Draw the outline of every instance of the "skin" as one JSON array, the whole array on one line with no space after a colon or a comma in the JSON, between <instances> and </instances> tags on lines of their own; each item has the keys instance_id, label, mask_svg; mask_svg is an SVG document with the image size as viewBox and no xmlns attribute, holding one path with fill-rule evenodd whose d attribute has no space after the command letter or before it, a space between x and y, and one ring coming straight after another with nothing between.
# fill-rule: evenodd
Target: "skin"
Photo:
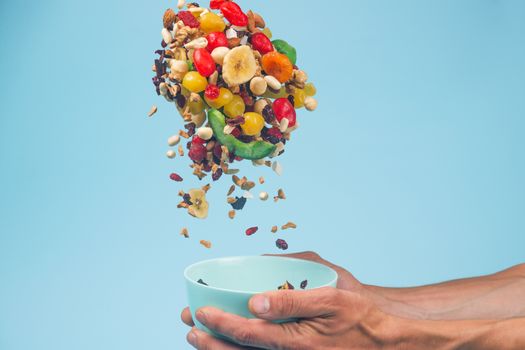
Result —
<instances>
[{"instance_id":1,"label":"skin","mask_svg":"<svg viewBox=\"0 0 525 350\"><path fill-rule=\"evenodd\" d=\"M208 307L198 310L196 315L200 322L216 332L225 335L231 342L219 340L195 328L188 308L182 312L182 321L192 327L186 340L196 348L203 350L273 349L278 350L341 349L401 349L406 350L427 348L448 350L459 349L499 349L504 350L525 349L525 302L525 265L519 265L507 270L488 276L454 281L416 288L387 288L362 284L348 271L325 260L315 253L307 252L287 256L319 262L335 269L340 274L337 288L324 288L306 291L293 290L268 292L253 297L248 304L255 319L247 319ZM296 317L300 321L281 324L274 324L269 321Z\"/></svg>"}]
</instances>

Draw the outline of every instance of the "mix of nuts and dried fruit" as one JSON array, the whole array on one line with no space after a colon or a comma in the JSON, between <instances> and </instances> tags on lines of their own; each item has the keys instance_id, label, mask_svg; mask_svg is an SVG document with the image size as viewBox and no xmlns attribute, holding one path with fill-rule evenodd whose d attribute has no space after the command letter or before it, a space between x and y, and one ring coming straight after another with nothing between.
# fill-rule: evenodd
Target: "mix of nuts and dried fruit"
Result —
<instances>
[{"instance_id":1,"label":"mix of nuts and dried fruit","mask_svg":"<svg viewBox=\"0 0 525 350\"><path fill-rule=\"evenodd\" d=\"M168 145L178 150L170 149L166 154L168 158L184 157L186 148L194 175L200 180L210 175L215 182L225 175L231 175L234 183L227 194L227 201L233 209L228 212L229 219L234 219L237 211L242 210L248 199L254 198L250 191L256 186L255 182L236 175L240 170L231 168L232 163L248 160L257 166L264 165L273 169L280 176L282 172L282 165L273 159L283 154L292 134L299 126L296 109L304 108L312 112L317 108L316 87L308 81L308 75L297 66L297 50L284 40L272 40L272 33L261 15L251 11L245 12L235 2L227 0L211 0L209 8L179 0L177 6L177 12L170 8L164 12L163 21L161 49L157 50L153 68L155 75L152 79L157 93L175 106L183 119L184 129L168 139ZM177 208L186 209L191 216L202 219L207 218L209 205L205 197L211 185L207 185L201 188L178 192L182 199ZM286 199L284 191L280 188L274 198L275 202ZM280 238L275 245L280 249L287 250L288 244ZM169 178L175 182L182 182L183 178L178 173L172 173ZM258 196L261 201L267 201L271 196L262 190ZM251 236L257 232L258 226L246 229L246 235ZM241 196L231 197L237 188L245 192ZM158 111L154 105L147 115L151 117ZM280 229L296 228L296 224L288 223ZM202 240L201 245L211 249L211 242ZM180 234L189 238L188 230L184 228ZM258 184L265 184L265 178L259 177ZM274 226L271 231L275 233L279 227ZM187 139L185 147L180 142Z\"/></svg>"}]
</instances>

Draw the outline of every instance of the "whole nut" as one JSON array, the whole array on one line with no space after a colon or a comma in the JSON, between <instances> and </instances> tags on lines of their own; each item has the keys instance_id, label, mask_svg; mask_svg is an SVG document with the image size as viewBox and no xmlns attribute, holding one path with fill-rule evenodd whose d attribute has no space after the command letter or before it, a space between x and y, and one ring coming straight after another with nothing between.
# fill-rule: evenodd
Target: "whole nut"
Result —
<instances>
[{"instance_id":1,"label":"whole nut","mask_svg":"<svg viewBox=\"0 0 525 350\"><path fill-rule=\"evenodd\" d=\"M268 200L269 196L270 195L266 192L261 192L259 195L260 200L264 201Z\"/></svg>"},{"instance_id":2,"label":"whole nut","mask_svg":"<svg viewBox=\"0 0 525 350\"><path fill-rule=\"evenodd\" d=\"M268 105L271 105L271 102L267 99L258 99L254 106L254 112L255 112L262 115L263 113L264 108Z\"/></svg>"},{"instance_id":3,"label":"whole nut","mask_svg":"<svg viewBox=\"0 0 525 350\"><path fill-rule=\"evenodd\" d=\"M253 94L257 96L260 96L264 94L267 90L268 85L265 79L260 77L254 77L250 82L250 89Z\"/></svg>"},{"instance_id":4,"label":"whole nut","mask_svg":"<svg viewBox=\"0 0 525 350\"><path fill-rule=\"evenodd\" d=\"M293 80L298 83L303 84L305 84L308 79L307 73L301 70L294 70L293 73Z\"/></svg>"},{"instance_id":5,"label":"whole nut","mask_svg":"<svg viewBox=\"0 0 525 350\"><path fill-rule=\"evenodd\" d=\"M180 141L180 136L178 135L172 135L168 140L168 145L171 147L173 147L177 145Z\"/></svg>"},{"instance_id":6,"label":"whole nut","mask_svg":"<svg viewBox=\"0 0 525 350\"><path fill-rule=\"evenodd\" d=\"M310 96L306 98L304 102L305 108L309 111L313 111L317 109L318 103L316 99Z\"/></svg>"},{"instance_id":7,"label":"whole nut","mask_svg":"<svg viewBox=\"0 0 525 350\"><path fill-rule=\"evenodd\" d=\"M211 128L207 127L202 127L197 130L197 136L202 139L208 141L206 140L210 140L213 136L213 131Z\"/></svg>"},{"instance_id":8,"label":"whole nut","mask_svg":"<svg viewBox=\"0 0 525 350\"><path fill-rule=\"evenodd\" d=\"M255 25L256 27L261 28L265 28L266 26L264 19L259 14L255 13L254 12Z\"/></svg>"},{"instance_id":9,"label":"whole nut","mask_svg":"<svg viewBox=\"0 0 525 350\"><path fill-rule=\"evenodd\" d=\"M227 47L218 47L214 49L211 54L214 61L216 63L220 65L222 65L224 60L225 55L231 50Z\"/></svg>"},{"instance_id":10,"label":"whole nut","mask_svg":"<svg viewBox=\"0 0 525 350\"><path fill-rule=\"evenodd\" d=\"M270 75L268 75L264 77L264 78L270 88L274 90L280 90L282 86L279 80L278 80L274 77Z\"/></svg>"},{"instance_id":11,"label":"whole nut","mask_svg":"<svg viewBox=\"0 0 525 350\"><path fill-rule=\"evenodd\" d=\"M173 37L171 33L168 29L164 28L163 28L161 32L161 33L163 40L166 44L170 44L173 40Z\"/></svg>"},{"instance_id":12,"label":"whole nut","mask_svg":"<svg viewBox=\"0 0 525 350\"><path fill-rule=\"evenodd\" d=\"M170 151L167 151L166 156L170 159L172 159L176 157L176 152L172 150L168 150Z\"/></svg>"},{"instance_id":13,"label":"whole nut","mask_svg":"<svg viewBox=\"0 0 525 350\"><path fill-rule=\"evenodd\" d=\"M185 48L189 50L192 49L197 49L204 48L208 45L208 41L207 39L203 37L198 37L200 38L195 39L184 45Z\"/></svg>"}]
</instances>

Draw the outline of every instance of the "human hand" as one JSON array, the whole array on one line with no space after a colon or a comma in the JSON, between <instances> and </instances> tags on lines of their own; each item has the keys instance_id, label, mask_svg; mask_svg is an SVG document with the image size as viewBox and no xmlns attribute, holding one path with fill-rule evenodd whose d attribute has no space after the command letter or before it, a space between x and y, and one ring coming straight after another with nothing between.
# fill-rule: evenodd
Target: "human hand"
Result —
<instances>
[{"instance_id":1,"label":"human hand","mask_svg":"<svg viewBox=\"0 0 525 350\"><path fill-rule=\"evenodd\" d=\"M269 349L291 350L324 349L385 349L388 343L391 317L378 309L371 300L353 292L332 288L321 288L307 291L289 290L273 291L254 296L249 303L250 312L258 319L248 319L235 315L229 314L215 308L207 307L197 310L196 316L198 320L211 330L233 340L230 343L217 339L194 327L188 334L187 341L199 350ZM269 322L284 319L298 319L294 322L276 324ZM191 318L187 313L183 313L183 319L191 325Z\"/></svg>"}]
</instances>

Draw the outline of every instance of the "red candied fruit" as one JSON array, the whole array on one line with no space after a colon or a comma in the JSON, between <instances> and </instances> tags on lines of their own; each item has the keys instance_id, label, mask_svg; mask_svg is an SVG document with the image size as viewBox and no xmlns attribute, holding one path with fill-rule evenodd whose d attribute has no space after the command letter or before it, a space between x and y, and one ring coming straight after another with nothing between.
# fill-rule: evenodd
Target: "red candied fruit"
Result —
<instances>
[{"instance_id":1,"label":"red candied fruit","mask_svg":"<svg viewBox=\"0 0 525 350\"><path fill-rule=\"evenodd\" d=\"M220 90L218 86L211 84L209 84L206 88L205 92L205 96L210 100L214 100L218 98L220 94Z\"/></svg>"},{"instance_id":2,"label":"red candied fruit","mask_svg":"<svg viewBox=\"0 0 525 350\"><path fill-rule=\"evenodd\" d=\"M274 51L274 48L272 43L268 37L263 33L256 33L251 36L251 41L253 48L261 53L261 55Z\"/></svg>"},{"instance_id":3,"label":"red candied fruit","mask_svg":"<svg viewBox=\"0 0 525 350\"><path fill-rule=\"evenodd\" d=\"M230 1L228 0L211 0L210 3L210 8L215 10L220 9L220 6L225 2Z\"/></svg>"},{"instance_id":4,"label":"red candied fruit","mask_svg":"<svg viewBox=\"0 0 525 350\"><path fill-rule=\"evenodd\" d=\"M290 101L286 98L277 98L273 103L273 108L275 116L280 123L283 118L287 118L289 122L288 127L292 127L296 125L296 112L294 107Z\"/></svg>"},{"instance_id":5,"label":"red candied fruit","mask_svg":"<svg viewBox=\"0 0 525 350\"><path fill-rule=\"evenodd\" d=\"M244 27L248 25L248 18L246 14L242 10L239 5L231 1L226 1L228 2L223 2L220 6L220 11L229 22L233 25L241 27Z\"/></svg>"},{"instance_id":6,"label":"red candied fruit","mask_svg":"<svg viewBox=\"0 0 525 350\"><path fill-rule=\"evenodd\" d=\"M208 44L206 48L209 52L212 52L215 48L220 47L228 47L228 40L226 36L223 32L212 32L206 36L206 38L208 42Z\"/></svg>"},{"instance_id":7,"label":"red candied fruit","mask_svg":"<svg viewBox=\"0 0 525 350\"><path fill-rule=\"evenodd\" d=\"M194 136L191 143L192 145L194 144L198 144L202 145L206 143L206 140L203 139L197 136Z\"/></svg>"},{"instance_id":8,"label":"red candied fruit","mask_svg":"<svg viewBox=\"0 0 525 350\"><path fill-rule=\"evenodd\" d=\"M187 11L180 11L177 15L179 19L180 20L187 26L191 28L199 28L200 26L200 22L195 18L191 12Z\"/></svg>"}]
</instances>

